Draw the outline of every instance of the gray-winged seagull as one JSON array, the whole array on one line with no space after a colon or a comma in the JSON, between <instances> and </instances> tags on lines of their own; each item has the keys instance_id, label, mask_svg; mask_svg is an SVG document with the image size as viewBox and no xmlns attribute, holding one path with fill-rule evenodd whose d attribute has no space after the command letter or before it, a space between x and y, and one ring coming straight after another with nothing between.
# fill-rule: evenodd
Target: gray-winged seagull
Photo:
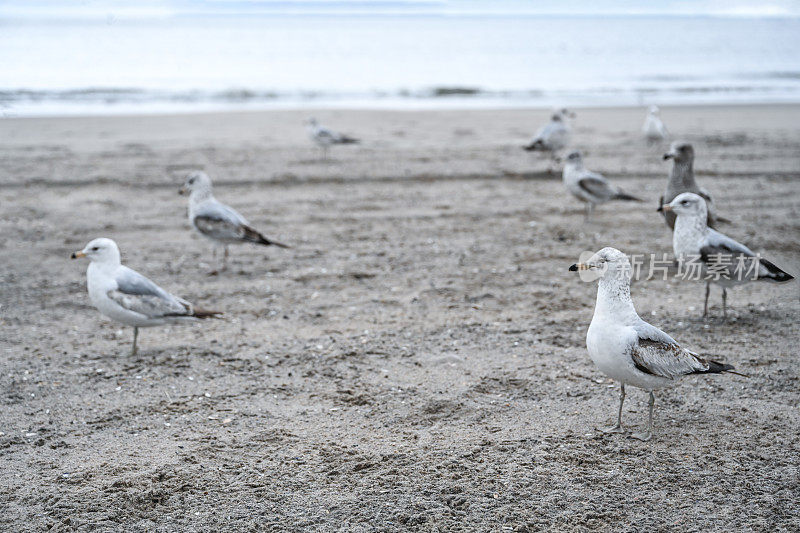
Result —
<instances>
[{"instance_id":1,"label":"gray-winged seagull","mask_svg":"<svg viewBox=\"0 0 800 533\"><path fill-rule=\"evenodd\" d=\"M198 309L188 301L171 294L137 272L121 264L120 253L115 241L105 238L97 238L88 243L82 250L70 254L73 259L87 257L90 261L87 271L87 286L90 299L95 307L103 314L113 320L134 328L132 355L137 353L138 328L191 321L218 316L221 312Z\"/></svg>"},{"instance_id":2,"label":"gray-winged seagull","mask_svg":"<svg viewBox=\"0 0 800 533\"><path fill-rule=\"evenodd\" d=\"M569 271L592 271L592 279L599 279L595 311L586 336L587 349L592 360L601 371L621 384L617 421L615 426L601 430L608 433L623 433L621 420L626 385L631 385L649 392L649 411L646 431L630 435L639 440L648 441L652 435L655 396L653 391L674 386L685 375L733 372L733 366L708 360L685 348L663 331L641 319L636 311L630 295L631 265L626 255L614 248L606 247L594 254L587 262L570 265Z\"/></svg>"}]
</instances>

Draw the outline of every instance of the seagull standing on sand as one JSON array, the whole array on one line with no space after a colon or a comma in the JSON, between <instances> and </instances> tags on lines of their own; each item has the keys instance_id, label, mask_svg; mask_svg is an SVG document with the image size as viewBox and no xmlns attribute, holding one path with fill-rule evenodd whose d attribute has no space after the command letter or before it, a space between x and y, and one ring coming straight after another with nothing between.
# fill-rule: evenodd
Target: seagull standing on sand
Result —
<instances>
[{"instance_id":1,"label":"seagull standing on sand","mask_svg":"<svg viewBox=\"0 0 800 533\"><path fill-rule=\"evenodd\" d=\"M113 320L134 328L132 355L137 353L138 328L185 322L219 316L221 312L202 310L195 307L189 302L169 293L139 273L121 264L119 249L113 240L105 238L97 238L88 243L83 250L71 254L72 259L87 257L90 261L87 271L87 286L90 299L95 307L103 314Z\"/></svg>"},{"instance_id":2,"label":"seagull standing on sand","mask_svg":"<svg viewBox=\"0 0 800 533\"><path fill-rule=\"evenodd\" d=\"M575 114L566 109L562 109L555 112L551 117L550 122L539 129L528 145L522 147L528 151L539 151L550 152L555 159L556 153L568 145L571 137L571 130L567 122L567 118L574 118Z\"/></svg>"},{"instance_id":3,"label":"seagull standing on sand","mask_svg":"<svg viewBox=\"0 0 800 533\"><path fill-rule=\"evenodd\" d=\"M310 118L307 123L307 129L311 140L321 148L323 152L323 159L327 159L328 151L331 145L340 144L359 144L359 140L329 129L319 124L316 118Z\"/></svg>"},{"instance_id":4,"label":"seagull standing on sand","mask_svg":"<svg viewBox=\"0 0 800 533\"><path fill-rule=\"evenodd\" d=\"M686 192L679 195L666 205L662 206L663 211L677 215L673 236L673 248L675 256L681 263L682 270L686 273L693 271L693 264L699 267L695 272L698 279L704 279L706 283L704 310L704 318L708 313L708 302L711 282L720 285L722 289L723 315L727 317L726 301L727 297L727 288L750 281L786 282L795 278L769 261L758 256L744 245L727 236L708 227L706 202L700 195Z\"/></svg>"},{"instance_id":5,"label":"seagull standing on sand","mask_svg":"<svg viewBox=\"0 0 800 533\"><path fill-rule=\"evenodd\" d=\"M702 196L708 203L708 225L713 228L720 222L728 222L727 220L717 216L713 208L713 201L709 192L696 184L693 168L694 154L693 146L687 142L676 142L671 145L670 151L663 155L663 160L672 159L673 165L664 195L659 198L659 211L661 211L660 206L670 203L675 197L684 192L690 192ZM676 214L667 211L662 213L669 228L674 229Z\"/></svg>"},{"instance_id":6,"label":"seagull standing on sand","mask_svg":"<svg viewBox=\"0 0 800 533\"><path fill-rule=\"evenodd\" d=\"M595 205L605 203L612 200L641 201L609 183L605 177L598 173L592 172L584 167L581 153L576 151L568 154L563 173L563 182L568 191L580 200L586 203L586 210L585 221L589 221Z\"/></svg>"},{"instance_id":7,"label":"seagull standing on sand","mask_svg":"<svg viewBox=\"0 0 800 533\"><path fill-rule=\"evenodd\" d=\"M224 250L222 271L227 268L228 250L228 245L234 243L253 243L266 246L274 245L283 248L289 248L289 246L267 238L248 224L247 220L232 208L216 200L212 193L212 186L210 178L203 172L196 171L189 174L184 184L179 190L180 195L189 192L189 203L188 216L191 226L202 235L218 245L222 245Z\"/></svg>"},{"instance_id":8,"label":"seagull standing on sand","mask_svg":"<svg viewBox=\"0 0 800 533\"><path fill-rule=\"evenodd\" d=\"M570 271L597 271L590 279L599 279L595 311L586 336L587 349L592 360L601 371L621 384L617 422L614 426L601 430L608 433L623 433L621 421L626 384L643 389L649 393L649 412L646 432L632 434L631 437L644 441L650 440L652 434L655 397L652 391L677 385L679 379L685 375L732 372L733 366L708 360L682 347L671 337L656 327L642 320L636 312L630 294L631 265L626 255L614 248L607 247L595 253L586 263L572 264Z\"/></svg>"},{"instance_id":9,"label":"seagull standing on sand","mask_svg":"<svg viewBox=\"0 0 800 533\"><path fill-rule=\"evenodd\" d=\"M668 133L666 128L659 116L659 108L653 104L649 109L649 110L643 126L642 131L647 141L651 143L662 141L668 138Z\"/></svg>"}]
</instances>

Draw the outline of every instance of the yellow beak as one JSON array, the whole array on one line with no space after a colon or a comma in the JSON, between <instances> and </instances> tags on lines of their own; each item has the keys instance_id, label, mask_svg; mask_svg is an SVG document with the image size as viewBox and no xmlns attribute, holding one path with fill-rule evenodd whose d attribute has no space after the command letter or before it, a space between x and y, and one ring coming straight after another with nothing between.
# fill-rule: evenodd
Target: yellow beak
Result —
<instances>
[{"instance_id":1,"label":"yellow beak","mask_svg":"<svg viewBox=\"0 0 800 533\"><path fill-rule=\"evenodd\" d=\"M74 259L85 257L87 255L82 251L76 251L78 252L74 252L71 254L71 258Z\"/></svg>"},{"instance_id":2,"label":"yellow beak","mask_svg":"<svg viewBox=\"0 0 800 533\"><path fill-rule=\"evenodd\" d=\"M588 270L592 268L590 265L582 263L576 263L578 264L574 264L569 267L569 271L577 271Z\"/></svg>"},{"instance_id":3,"label":"yellow beak","mask_svg":"<svg viewBox=\"0 0 800 533\"><path fill-rule=\"evenodd\" d=\"M671 212L672 210L671 206L668 204L666 204L662 206L662 211L667 212Z\"/></svg>"}]
</instances>

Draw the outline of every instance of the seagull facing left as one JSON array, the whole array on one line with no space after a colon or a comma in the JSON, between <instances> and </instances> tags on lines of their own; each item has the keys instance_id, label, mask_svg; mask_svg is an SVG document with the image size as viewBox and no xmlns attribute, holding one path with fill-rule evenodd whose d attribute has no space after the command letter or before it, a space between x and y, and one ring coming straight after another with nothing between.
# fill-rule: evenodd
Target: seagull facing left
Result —
<instances>
[{"instance_id":1,"label":"seagull facing left","mask_svg":"<svg viewBox=\"0 0 800 533\"><path fill-rule=\"evenodd\" d=\"M190 223L195 230L208 239L224 247L223 263L222 270L227 269L228 245L236 243L252 243L267 246L273 245L282 248L289 248L289 246L268 238L258 231L251 227L245 218L232 208L216 200L212 192L212 186L210 178L204 172L196 171L190 173L186 178L184 185L179 189L179 194L189 193L189 204L188 215Z\"/></svg>"},{"instance_id":2,"label":"seagull facing left","mask_svg":"<svg viewBox=\"0 0 800 533\"><path fill-rule=\"evenodd\" d=\"M621 189L611 184L603 175L586 169L583 163L582 154L578 151L574 151L567 156L562 176L563 182L568 191L580 200L586 203L585 221L589 221L595 205L605 203L612 200L637 201L641 200L625 192Z\"/></svg>"},{"instance_id":3,"label":"seagull facing left","mask_svg":"<svg viewBox=\"0 0 800 533\"><path fill-rule=\"evenodd\" d=\"M187 301L169 293L139 273L121 264L119 249L113 240L105 238L97 238L88 243L83 250L71 253L71 259L87 257L90 261L87 271L87 286L90 299L95 307L103 314L113 320L134 328L133 346L131 355L135 355L137 351L138 328L193 321L200 319L216 317L223 313L216 311L208 311L197 308Z\"/></svg>"},{"instance_id":4,"label":"seagull facing left","mask_svg":"<svg viewBox=\"0 0 800 533\"><path fill-rule=\"evenodd\" d=\"M636 312L630 294L631 265L626 255L614 248L607 247L595 253L586 263L572 264L569 271L593 271L592 279L599 279L595 311L587 333L586 342L589 355L597 367L604 373L621 384L618 417L615 425L602 431L609 433L623 433L621 422L623 405L625 397L625 385L631 385L649 392L649 412L647 430L642 433L631 434L633 438L645 441L652 439L654 390L676 386L680 378L686 375L733 372L733 366L708 360L682 347L670 336L656 327L642 320Z\"/></svg>"}]
</instances>

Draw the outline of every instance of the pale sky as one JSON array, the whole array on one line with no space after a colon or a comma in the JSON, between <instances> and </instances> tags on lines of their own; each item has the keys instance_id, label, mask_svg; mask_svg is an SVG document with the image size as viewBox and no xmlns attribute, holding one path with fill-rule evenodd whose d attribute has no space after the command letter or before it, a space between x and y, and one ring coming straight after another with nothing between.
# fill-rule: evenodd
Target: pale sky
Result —
<instances>
[{"instance_id":1,"label":"pale sky","mask_svg":"<svg viewBox=\"0 0 800 533\"><path fill-rule=\"evenodd\" d=\"M308 13L333 14L362 13L410 14L414 13L449 14L610 15L707 15L730 16L800 16L800 0L654 0L645 2L640 0L378 0L80 0L0 0L0 18L9 17L147 17L152 16L161 17L185 14L255 14Z\"/></svg>"}]
</instances>

